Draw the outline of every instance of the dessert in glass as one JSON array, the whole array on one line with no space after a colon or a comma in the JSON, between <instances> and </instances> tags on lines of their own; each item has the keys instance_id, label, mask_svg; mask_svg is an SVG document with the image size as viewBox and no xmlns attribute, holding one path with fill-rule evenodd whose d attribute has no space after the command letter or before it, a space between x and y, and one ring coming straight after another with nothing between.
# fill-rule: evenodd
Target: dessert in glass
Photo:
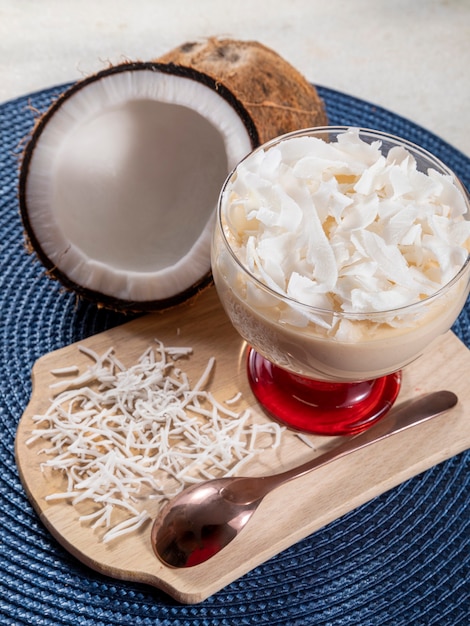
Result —
<instances>
[{"instance_id":1,"label":"dessert in glass","mask_svg":"<svg viewBox=\"0 0 470 626\"><path fill-rule=\"evenodd\" d=\"M432 154L405 140L374 130L340 127L323 127L295 132L276 138L252 152L229 175L220 194L212 246L212 270L217 293L232 324L247 344L247 373L253 393L269 415L295 429L328 436L360 433L386 414L399 393L403 368L421 355L436 337L447 331L459 315L469 293L470 261L470 207L468 195L454 174Z\"/></svg>"}]
</instances>

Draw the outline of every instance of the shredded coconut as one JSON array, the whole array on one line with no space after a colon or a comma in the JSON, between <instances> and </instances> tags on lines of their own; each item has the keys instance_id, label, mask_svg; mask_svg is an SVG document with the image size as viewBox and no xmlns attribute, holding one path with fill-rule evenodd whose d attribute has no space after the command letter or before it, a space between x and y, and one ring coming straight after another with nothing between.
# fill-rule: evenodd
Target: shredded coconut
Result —
<instances>
[{"instance_id":1,"label":"shredded coconut","mask_svg":"<svg viewBox=\"0 0 470 626\"><path fill-rule=\"evenodd\" d=\"M296 434L297 438L301 440L304 444L313 449L315 449L315 446L309 437L300 432L297 432Z\"/></svg>"},{"instance_id":2,"label":"shredded coconut","mask_svg":"<svg viewBox=\"0 0 470 626\"><path fill-rule=\"evenodd\" d=\"M287 139L267 149L256 152L240 164L224 192L223 203L227 207L225 229L227 239L242 263L258 279L272 289L301 303L332 311L359 313L385 311L418 302L435 293L455 276L468 258L470 246L470 222L465 217L467 206L464 196L451 177L432 169L421 173L412 154L403 147L394 147L384 157L380 141L369 144L361 139L357 129L350 129L331 144L312 136Z\"/></svg>"},{"instance_id":3,"label":"shredded coconut","mask_svg":"<svg viewBox=\"0 0 470 626\"><path fill-rule=\"evenodd\" d=\"M78 373L78 367L74 365L74 366L65 367L61 368L57 368L51 371L50 373L55 376L62 376L67 375L74 374Z\"/></svg>"},{"instance_id":4,"label":"shredded coconut","mask_svg":"<svg viewBox=\"0 0 470 626\"><path fill-rule=\"evenodd\" d=\"M235 474L245 463L264 450L280 446L283 428L273 422L254 423L249 410L237 412L227 407L239 400L239 394L222 403L204 389L213 372L215 359L211 358L198 381L191 387L188 375L177 366L177 360L191 354L191 348L165 347L159 340L148 348L133 366L126 368L117 358L112 348L101 355L83 346L78 349L92 360L92 365L80 375L51 384L52 390L60 386L46 413L32 417L36 426L27 445L44 439L49 445L39 451L52 457L42 463L42 468L61 472L67 479L66 490L47 496L48 501L70 501L75 507L87 502L93 510L80 515L79 519L93 528L104 528L103 542L107 542L138 529L151 517L142 504L149 497L159 504L178 493L189 484L213 478ZM67 371L59 368L61 376Z\"/></svg>"}]
</instances>

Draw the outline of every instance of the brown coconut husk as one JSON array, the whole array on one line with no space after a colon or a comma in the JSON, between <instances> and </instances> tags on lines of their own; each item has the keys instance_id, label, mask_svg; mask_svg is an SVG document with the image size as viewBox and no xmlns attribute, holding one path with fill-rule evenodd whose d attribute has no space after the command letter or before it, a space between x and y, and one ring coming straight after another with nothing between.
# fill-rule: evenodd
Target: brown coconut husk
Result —
<instances>
[{"instance_id":1,"label":"brown coconut husk","mask_svg":"<svg viewBox=\"0 0 470 626\"><path fill-rule=\"evenodd\" d=\"M166 63L193 68L210 76L223 85L235 95L245 107L252 118L258 133L260 144L273 138L292 131L317 126L326 126L328 122L324 104L313 85L298 71L278 54L262 44L255 41L242 41L227 39L211 38L202 42L186 43L156 59L160 63Z\"/></svg>"}]
</instances>

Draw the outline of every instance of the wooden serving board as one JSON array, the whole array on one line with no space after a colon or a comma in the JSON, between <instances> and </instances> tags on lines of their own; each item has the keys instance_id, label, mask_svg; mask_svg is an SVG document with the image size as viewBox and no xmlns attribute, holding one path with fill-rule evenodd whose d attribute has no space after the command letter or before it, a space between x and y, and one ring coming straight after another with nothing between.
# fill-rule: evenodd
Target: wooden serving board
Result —
<instances>
[{"instance_id":1,"label":"wooden serving board","mask_svg":"<svg viewBox=\"0 0 470 626\"><path fill-rule=\"evenodd\" d=\"M470 447L470 397L467 380L470 363L470 351L449 331L421 358L405 369L402 386L397 404L421 393L447 388L459 395L459 403L451 412L352 454L280 488L267 497L243 533L223 551L204 564L181 570L166 567L154 556L150 542L150 522L135 533L103 545L95 531L77 521L78 514L72 505L62 502L46 502L45 497L59 488L41 470L41 463L47 456L38 452L44 444L25 445L33 428L32 415L45 412L50 402L49 385L57 380L50 371L74 364L84 367L90 363L74 344L44 356L37 361L32 371L33 387L32 397L19 423L16 440L16 456L20 476L27 494L45 526L66 549L89 567L114 578L142 582L160 588L182 603L200 602L266 560L335 519L405 480ZM214 289L209 289L194 301L162 314L151 314L86 339L79 343L101 353L112 346L125 366L131 366L156 337L168 345L191 346L194 353L183 367L195 383L212 355L216 357L216 368L209 388L221 401L242 392L241 408L249 407L258 421L268 420L252 396L245 374L245 345L225 316ZM257 459L244 467L243 474L265 474L284 470L299 464L337 444L340 438L309 436L313 449L291 431L286 430L279 449L265 452Z\"/></svg>"}]
</instances>

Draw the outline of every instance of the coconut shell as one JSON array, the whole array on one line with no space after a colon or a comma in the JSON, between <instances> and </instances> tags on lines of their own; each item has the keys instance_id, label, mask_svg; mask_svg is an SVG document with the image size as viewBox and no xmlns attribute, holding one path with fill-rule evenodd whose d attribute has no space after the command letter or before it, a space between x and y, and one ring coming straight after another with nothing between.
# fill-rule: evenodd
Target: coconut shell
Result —
<instances>
[{"instance_id":1,"label":"coconut shell","mask_svg":"<svg viewBox=\"0 0 470 626\"><path fill-rule=\"evenodd\" d=\"M314 86L309 82L289 63L271 49L255 41L240 41L229 39L211 38L202 42L186 43L158 58L158 62L190 67L211 76L236 96L248 111L255 125L261 143L288 132L305 128L320 126L326 126L328 122L324 104Z\"/></svg>"},{"instance_id":2,"label":"coconut shell","mask_svg":"<svg viewBox=\"0 0 470 626\"><path fill-rule=\"evenodd\" d=\"M106 68L75 83L61 94L42 115L38 116L35 121L22 156L20 171L18 192L21 218L23 223L26 248L29 253L35 253L38 259L45 267L49 278L59 281L66 290L74 292L78 297L96 303L98 307L126 313L167 310L193 298L213 284L211 270L183 292L177 293L167 298L156 298L146 301L136 301L102 293L86 287L70 279L58 264L49 258L37 236L30 219L31 208L27 200L27 184L31 162L36 145L41 139L41 135L59 109L80 90L106 77L124 72L136 72L148 70L194 80L215 91L234 109L245 127L252 148L256 148L260 143L256 128L249 114L238 99L226 88L210 76L191 67L155 62L127 62Z\"/></svg>"},{"instance_id":3,"label":"coconut shell","mask_svg":"<svg viewBox=\"0 0 470 626\"><path fill-rule=\"evenodd\" d=\"M160 298L156 296L148 301L137 302L112 294L106 295L72 281L65 270L47 256L38 240L30 221L26 189L32 155L44 129L58 109L79 90L104 77L115 73L147 70L175 75L198 81L215 91L231 105L245 126L252 148L282 134L303 128L328 125L323 103L316 90L299 72L272 50L256 42L244 42L226 39L222 40L212 38L202 43L185 44L150 63L126 63L106 69L77 83L65 91L36 123L25 151L21 166L19 190L20 207L28 246L45 266L50 277L59 280L65 288L104 307L125 312L137 311L164 310L191 298L213 282L210 272L202 277L189 289L168 298Z\"/></svg>"}]
</instances>

